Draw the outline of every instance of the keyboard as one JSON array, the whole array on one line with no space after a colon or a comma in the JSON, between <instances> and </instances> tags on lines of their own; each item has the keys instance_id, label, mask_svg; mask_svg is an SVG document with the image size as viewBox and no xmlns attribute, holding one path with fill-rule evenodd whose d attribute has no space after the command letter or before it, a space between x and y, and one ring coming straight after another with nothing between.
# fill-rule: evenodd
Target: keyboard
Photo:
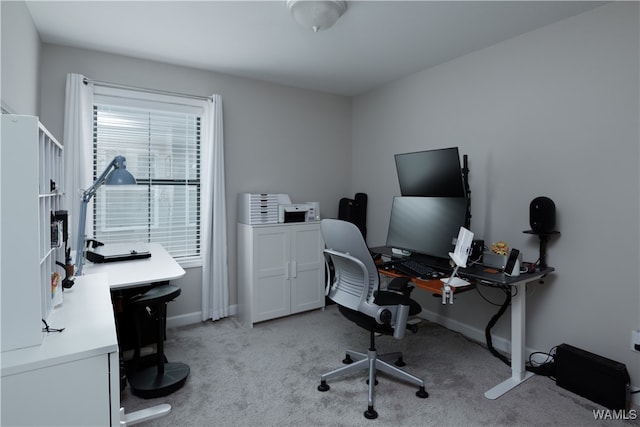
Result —
<instances>
[{"instance_id":1,"label":"keyboard","mask_svg":"<svg viewBox=\"0 0 640 427\"><path fill-rule=\"evenodd\" d=\"M407 275L414 277L425 278L430 276L437 271L431 267L411 259L407 259L402 261L394 263L394 268L399 271Z\"/></svg>"}]
</instances>

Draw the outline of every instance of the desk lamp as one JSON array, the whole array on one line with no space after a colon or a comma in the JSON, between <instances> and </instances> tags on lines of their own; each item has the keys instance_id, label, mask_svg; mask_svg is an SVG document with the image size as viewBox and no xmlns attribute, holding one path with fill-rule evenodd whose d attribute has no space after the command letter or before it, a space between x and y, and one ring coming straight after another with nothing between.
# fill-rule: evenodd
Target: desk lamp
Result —
<instances>
[{"instance_id":1,"label":"desk lamp","mask_svg":"<svg viewBox=\"0 0 640 427\"><path fill-rule=\"evenodd\" d=\"M77 237L77 241L76 256L75 260L76 264L76 276L82 275L84 255L84 248L86 237L85 232L86 222L87 206L92 197L95 195L99 187L104 184L109 185L135 185L136 181L132 174L126 170L126 161L125 157L118 155L113 159L91 187L84 191L81 201L79 219L79 225Z\"/></svg>"}]
</instances>

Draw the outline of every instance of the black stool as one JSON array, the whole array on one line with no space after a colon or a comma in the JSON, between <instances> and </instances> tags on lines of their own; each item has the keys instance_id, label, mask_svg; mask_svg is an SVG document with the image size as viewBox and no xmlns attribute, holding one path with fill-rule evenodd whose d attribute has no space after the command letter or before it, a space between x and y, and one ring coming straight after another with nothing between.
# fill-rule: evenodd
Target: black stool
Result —
<instances>
[{"instance_id":1,"label":"black stool","mask_svg":"<svg viewBox=\"0 0 640 427\"><path fill-rule=\"evenodd\" d=\"M148 308L153 316L157 329L157 340L156 365L133 371L127 378L133 394L143 398L151 398L165 396L179 389L185 382L190 372L189 366L183 363L170 363L166 361L164 354L164 346L166 319L166 307L168 302L174 300L182 291L177 285L163 284L152 288L144 293L131 298L130 303L135 312L135 322L138 342L134 354L134 367L139 364L142 331L141 330L142 316L149 314Z\"/></svg>"}]
</instances>

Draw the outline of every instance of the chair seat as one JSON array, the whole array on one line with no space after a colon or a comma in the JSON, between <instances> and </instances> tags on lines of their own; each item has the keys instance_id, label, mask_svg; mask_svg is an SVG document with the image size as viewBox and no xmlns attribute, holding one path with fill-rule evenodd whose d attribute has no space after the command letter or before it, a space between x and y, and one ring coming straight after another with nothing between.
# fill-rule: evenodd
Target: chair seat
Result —
<instances>
[{"instance_id":1,"label":"chair seat","mask_svg":"<svg viewBox=\"0 0 640 427\"><path fill-rule=\"evenodd\" d=\"M393 335L394 331L392 326L380 324L373 318L359 311L353 310L338 304L338 308L342 315L359 326L367 330L372 330L379 333L387 335ZM413 300L410 300L410 306L409 315L414 316L418 314L422 311L420 304ZM395 295L403 299L403 296L393 292L379 292L379 294L387 294ZM390 296L391 299L396 297ZM380 295L376 297L377 299Z\"/></svg>"},{"instance_id":2,"label":"chair seat","mask_svg":"<svg viewBox=\"0 0 640 427\"><path fill-rule=\"evenodd\" d=\"M181 292L181 288L175 285L167 284L163 284L154 287L142 294L134 296L130 300L130 304L137 306L152 306L162 302L167 302L172 300L179 296Z\"/></svg>"}]
</instances>

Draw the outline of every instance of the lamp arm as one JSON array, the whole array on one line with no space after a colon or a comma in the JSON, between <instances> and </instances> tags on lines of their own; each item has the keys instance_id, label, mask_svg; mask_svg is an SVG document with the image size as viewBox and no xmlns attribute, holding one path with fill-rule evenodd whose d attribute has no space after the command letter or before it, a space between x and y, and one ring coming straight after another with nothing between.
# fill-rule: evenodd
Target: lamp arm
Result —
<instances>
[{"instance_id":1,"label":"lamp arm","mask_svg":"<svg viewBox=\"0 0 640 427\"><path fill-rule=\"evenodd\" d=\"M115 166L117 160L119 156L116 156L108 165L102 173L90 187L83 192L83 201L89 202L96 193L99 187L105 182L108 175Z\"/></svg>"},{"instance_id":2,"label":"lamp arm","mask_svg":"<svg viewBox=\"0 0 640 427\"><path fill-rule=\"evenodd\" d=\"M82 275L84 256L84 248L86 237L85 231L86 225L87 206L91 199L96 193L99 188L105 181L110 171L114 168L119 156L116 156L109 164L95 182L87 189L83 193L80 205L79 224L77 235L76 257L75 260L76 270L75 275L78 276Z\"/></svg>"}]
</instances>

